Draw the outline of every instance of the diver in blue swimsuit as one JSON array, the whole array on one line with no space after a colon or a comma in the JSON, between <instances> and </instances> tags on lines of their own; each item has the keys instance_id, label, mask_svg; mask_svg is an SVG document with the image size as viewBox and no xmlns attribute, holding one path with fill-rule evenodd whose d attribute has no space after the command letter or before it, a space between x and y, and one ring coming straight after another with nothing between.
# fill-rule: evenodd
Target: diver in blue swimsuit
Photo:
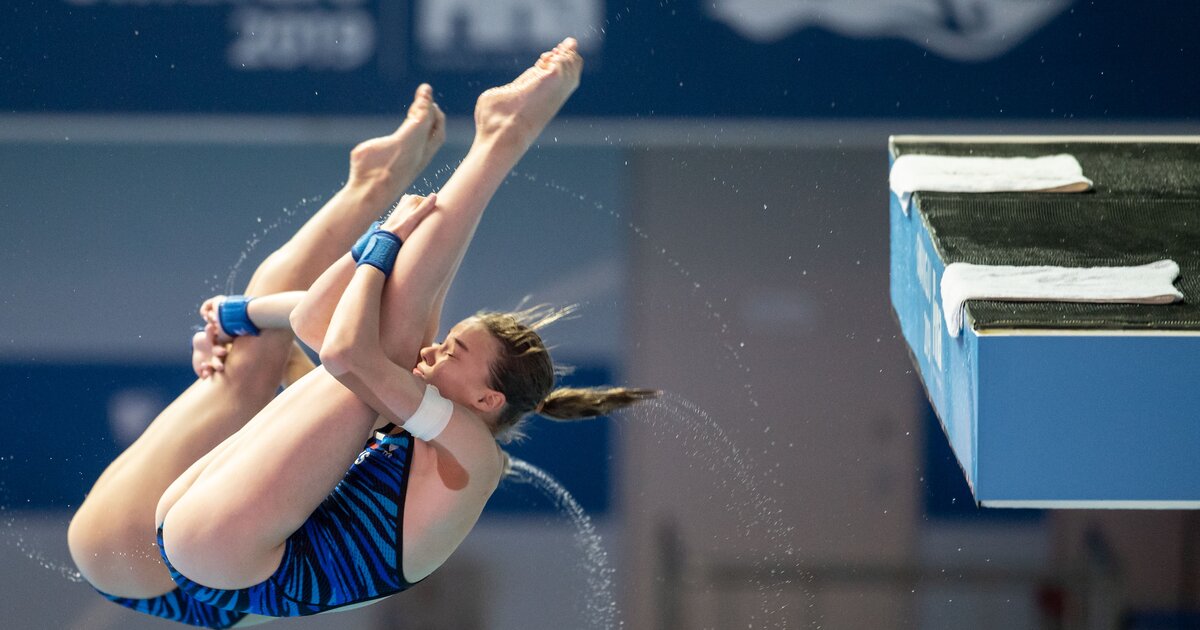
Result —
<instances>
[{"instance_id":1,"label":"diver in blue swimsuit","mask_svg":"<svg viewBox=\"0 0 1200 630\"><path fill-rule=\"evenodd\" d=\"M486 205L503 180L578 84L582 64L573 39L567 39L510 84L484 92L476 106L477 136L467 156L438 196L404 198L390 217L360 240L361 248L332 264L304 295L288 318L296 335L321 355L322 365L296 381L233 434L194 462L162 493L154 515L163 570L178 587L171 599L143 611L205 611L183 621L214 628L241 623L240 615L297 616L332 611L400 592L427 576L445 561L470 531L506 469L506 458L497 443L516 435L531 412L562 421L598 416L657 393L627 388L554 389L554 367L537 330L566 313L540 307L516 313L481 313L456 324L441 343L433 340L444 297ZM216 328L237 337L224 360L229 373L258 326L252 307L235 296L208 310Z\"/></svg>"}]
</instances>

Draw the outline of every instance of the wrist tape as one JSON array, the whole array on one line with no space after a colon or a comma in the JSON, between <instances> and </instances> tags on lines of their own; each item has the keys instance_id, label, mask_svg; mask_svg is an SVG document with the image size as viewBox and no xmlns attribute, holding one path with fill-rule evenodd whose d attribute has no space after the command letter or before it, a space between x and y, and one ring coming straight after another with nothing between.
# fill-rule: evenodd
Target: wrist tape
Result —
<instances>
[{"instance_id":1,"label":"wrist tape","mask_svg":"<svg viewBox=\"0 0 1200 630\"><path fill-rule=\"evenodd\" d=\"M439 436L449 423L454 407L453 403L440 395L439 389L432 385L427 385L422 401L416 411L402 424L403 428L417 439L428 442Z\"/></svg>"},{"instance_id":2,"label":"wrist tape","mask_svg":"<svg viewBox=\"0 0 1200 630\"><path fill-rule=\"evenodd\" d=\"M350 251L353 260L357 263L360 259L372 234L377 231L382 223L381 221L374 221L371 225L360 237L352 247Z\"/></svg>"},{"instance_id":3,"label":"wrist tape","mask_svg":"<svg viewBox=\"0 0 1200 630\"><path fill-rule=\"evenodd\" d=\"M248 304L254 298L241 295L232 295L226 297L221 303L218 309L219 322L221 327L226 334L233 337L242 336L256 336L260 335L260 330L251 320L248 314Z\"/></svg>"},{"instance_id":4,"label":"wrist tape","mask_svg":"<svg viewBox=\"0 0 1200 630\"><path fill-rule=\"evenodd\" d=\"M400 239L393 234L383 230L377 230L371 234L362 254L357 262L357 266L368 265L375 267L387 275L391 272L401 245Z\"/></svg>"}]
</instances>

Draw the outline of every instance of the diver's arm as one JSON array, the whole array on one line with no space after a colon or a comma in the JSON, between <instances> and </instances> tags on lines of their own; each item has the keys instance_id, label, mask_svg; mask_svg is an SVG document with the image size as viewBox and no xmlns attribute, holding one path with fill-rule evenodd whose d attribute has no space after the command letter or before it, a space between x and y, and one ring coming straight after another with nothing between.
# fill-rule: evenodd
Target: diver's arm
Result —
<instances>
[{"instance_id":1,"label":"diver's arm","mask_svg":"<svg viewBox=\"0 0 1200 630\"><path fill-rule=\"evenodd\" d=\"M260 330L292 329L289 316L304 297L305 291L290 291L258 296L250 296L246 306L246 314L252 324ZM234 335L224 329L221 320L221 308L230 296L219 295L205 300L200 309L200 314L206 323L206 331L214 343L229 343ZM231 296L236 299L242 296Z\"/></svg>"},{"instance_id":2,"label":"diver's arm","mask_svg":"<svg viewBox=\"0 0 1200 630\"><path fill-rule=\"evenodd\" d=\"M485 422L468 419L474 412L454 403L445 422L436 432L424 435L408 421L429 425L414 418L434 389L427 389L425 382L409 369L390 361L381 348L380 329L381 294L387 277L377 269L364 265L359 267L344 294L331 321L321 357L325 369L380 415L409 430L417 438L436 445L440 456L456 463L460 476L451 485L460 489L468 486L466 480L478 476L473 492L489 492L494 489L502 469L500 452Z\"/></svg>"},{"instance_id":3,"label":"diver's arm","mask_svg":"<svg viewBox=\"0 0 1200 630\"><path fill-rule=\"evenodd\" d=\"M289 291L256 297L247 305L249 317L253 323L261 329L291 329L291 324L289 318L292 312L305 296L306 291Z\"/></svg>"},{"instance_id":4,"label":"diver's arm","mask_svg":"<svg viewBox=\"0 0 1200 630\"><path fill-rule=\"evenodd\" d=\"M344 292L330 321L320 353L322 364L326 370L377 412L400 424L414 413L422 401L423 391L414 375L388 359L380 345L380 320L381 294L387 277L378 269L367 264L357 268Z\"/></svg>"}]
</instances>

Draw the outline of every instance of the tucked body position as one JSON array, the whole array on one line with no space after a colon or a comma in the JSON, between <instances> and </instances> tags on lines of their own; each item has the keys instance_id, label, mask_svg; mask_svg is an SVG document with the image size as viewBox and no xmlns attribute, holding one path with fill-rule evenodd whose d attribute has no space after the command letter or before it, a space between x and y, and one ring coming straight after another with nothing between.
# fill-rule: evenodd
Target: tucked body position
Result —
<instances>
[{"instance_id":1,"label":"tucked body position","mask_svg":"<svg viewBox=\"0 0 1200 630\"><path fill-rule=\"evenodd\" d=\"M85 578L108 599L136 610L198 626L218 628L249 625L267 617L302 616L352 607L403 591L439 568L469 534L507 468L499 443L520 433L522 424L533 412L559 421L595 417L657 394L653 390L621 388L555 388L555 368L537 330L565 314L543 306L514 313L482 312L453 326L441 342L434 342L445 296L487 204L505 178L578 85L583 62L569 37L511 83L482 93L475 108L476 135L467 156L437 195L403 197L386 220L367 226L409 186L443 142L445 120L428 85L419 88L404 123L393 134L362 143L352 153L348 184L255 272L243 296L218 296L202 306L207 328L194 339L193 365L199 376L101 476L72 521L68 536L72 554ZM319 354L322 364L316 368L294 344L293 334ZM279 382L291 383L275 397Z\"/></svg>"}]
</instances>

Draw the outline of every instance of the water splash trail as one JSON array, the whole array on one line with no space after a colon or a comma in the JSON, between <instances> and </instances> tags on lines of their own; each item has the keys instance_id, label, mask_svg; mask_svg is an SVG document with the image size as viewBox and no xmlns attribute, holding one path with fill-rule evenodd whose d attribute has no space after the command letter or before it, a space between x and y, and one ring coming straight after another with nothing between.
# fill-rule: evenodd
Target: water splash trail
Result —
<instances>
[{"instance_id":1,"label":"water splash trail","mask_svg":"<svg viewBox=\"0 0 1200 630\"><path fill-rule=\"evenodd\" d=\"M559 510L565 513L576 527L575 543L587 557L588 565L587 581L591 591L585 604L585 614L589 627L610 629L622 624L617 621L618 611L613 591L613 569L607 564L607 555L602 546L602 541L590 518L570 493L555 479L539 468L523 460L510 456L512 470L509 479L534 486L553 502Z\"/></svg>"},{"instance_id":2,"label":"water splash trail","mask_svg":"<svg viewBox=\"0 0 1200 630\"><path fill-rule=\"evenodd\" d=\"M788 593L797 593L806 600L810 609L814 604L814 595L806 582L812 578L797 580L789 577L779 567L796 565L799 550L791 541L796 528L789 524L775 498L764 490L755 472L755 464L748 452L738 447L711 415L694 403L674 393L664 392L660 398L643 402L625 411L625 415L647 423L660 441L677 441L689 457L698 462L718 479L714 485L728 493L728 508L735 512L742 525L739 532L747 551L739 555L759 577L754 582L763 615L753 627L788 627L788 620L784 616L789 605Z\"/></svg>"},{"instance_id":3,"label":"water splash trail","mask_svg":"<svg viewBox=\"0 0 1200 630\"><path fill-rule=\"evenodd\" d=\"M273 220L267 224L253 230L247 239L238 259L234 262L226 276L223 286L218 282L215 274L208 288L211 292L229 294L234 293L239 273L252 252L254 252L258 245L266 236L283 226L289 225L299 212L311 205L318 208L323 198L322 194L303 198L294 205L282 207L280 214ZM257 224L263 224L263 219L260 215L256 220Z\"/></svg>"},{"instance_id":4,"label":"water splash trail","mask_svg":"<svg viewBox=\"0 0 1200 630\"><path fill-rule=\"evenodd\" d=\"M56 561L48 559L41 550L33 548L26 540L26 529L16 523L19 512L15 512L8 507L13 504L3 477L0 477L0 526L3 530L6 542L11 545L43 569L56 573L71 582L78 583L84 582L82 575L72 566L68 563ZM14 456L0 459L0 461L13 462Z\"/></svg>"}]
</instances>

